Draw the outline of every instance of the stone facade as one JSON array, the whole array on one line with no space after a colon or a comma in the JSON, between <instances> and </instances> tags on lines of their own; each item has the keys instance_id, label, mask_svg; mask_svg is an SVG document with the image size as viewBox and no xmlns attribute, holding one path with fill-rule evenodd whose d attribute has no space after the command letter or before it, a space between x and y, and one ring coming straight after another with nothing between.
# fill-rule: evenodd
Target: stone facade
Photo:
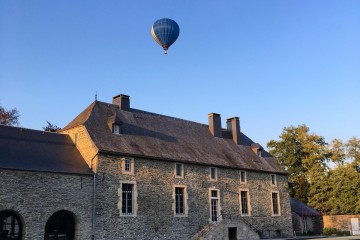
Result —
<instances>
[{"instance_id":1,"label":"stone facade","mask_svg":"<svg viewBox=\"0 0 360 240\"><path fill-rule=\"evenodd\" d=\"M4 170L0 169L0 211L7 210L12 210L20 217L23 228L22 234L24 240L35 240L44 239L45 230L45 226L49 218L58 211L65 210L71 213L75 219L75 240L87 240L91 239L92 229L92 204L93 182L92 176L87 176L64 174L10 170Z\"/></svg>"},{"instance_id":2,"label":"stone facade","mask_svg":"<svg viewBox=\"0 0 360 240\"><path fill-rule=\"evenodd\" d=\"M301 216L298 214L292 211L292 215L293 229L296 234L297 235L301 235L309 233L317 234L321 234L323 229L323 223L322 216Z\"/></svg>"},{"instance_id":3,"label":"stone facade","mask_svg":"<svg viewBox=\"0 0 360 240\"><path fill-rule=\"evenodd\" d=\"M218 181L210 181L209 166L190 164L184 164L184 178L175 178L175 162L136 158L134 160L134 174L122 174L121 156L115 155L100 154L97 168L96 187L96 232L95 239L189 239L210 223L210 210L209 189L218 189L220 194L220 207L223 221L230 221L238 223L246 222L245 227L250 226L264 237L292 236L291 217L288 190L287 175L277 175L277 186L271 186L271 177L270 173L252 172L247 172L247 180L245 184L240 184L239 170L222 168L217 168ZM136 216L122 216L119 207L120 181L136 182L137 193L137 211ZM186 217L174 217L173 198L174 185L181 185L186 187L188 213ZM240 217L240 210L239 189L249 189L251 215L247 217ZM280 216L272 216L272 200L271 195L272 191L280 193ZM240 226L238 230L240 236L242 231ZM218 231L227 232L224 229Z\"/></svg>"}]
</instances>

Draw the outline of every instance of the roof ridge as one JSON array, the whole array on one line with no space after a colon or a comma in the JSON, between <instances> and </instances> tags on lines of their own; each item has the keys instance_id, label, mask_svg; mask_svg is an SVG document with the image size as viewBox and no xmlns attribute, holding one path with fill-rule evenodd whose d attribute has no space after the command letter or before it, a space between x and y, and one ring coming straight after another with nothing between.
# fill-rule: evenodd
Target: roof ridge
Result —
<instances>
[{"instance_id":1,"label":"roof ridge","mask_svg":"<svg viewBox=\"0 0 360 240\"><path fill-rule=\"evenodd\" d=\"M74 128L80 125L84 125L91 115L96 104L96 103L100 101L95 100L94 102L93 102L87 107L79 114L69 123L63 128L60 130L58 131L60 132Z\"/></svg>"}]
</instances>

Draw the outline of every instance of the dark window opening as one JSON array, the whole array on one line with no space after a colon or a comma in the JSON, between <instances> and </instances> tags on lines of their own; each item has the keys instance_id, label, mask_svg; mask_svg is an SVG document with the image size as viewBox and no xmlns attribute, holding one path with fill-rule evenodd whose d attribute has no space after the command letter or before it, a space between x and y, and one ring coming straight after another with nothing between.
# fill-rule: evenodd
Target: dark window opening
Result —
<instances>
[{"instance_id":1,"label":"dark window opening","mask_svg":"<svg viewBox=\"0 0 360 240\"><path fill-rule=\"evenodd\" d=\"M125 158L125 165L124 163L125 167L125 171L127 172L131 172L131 159L127 158Z\"/></svg>"},{"instance_id":2,"label":"dark window opening","mask_svg":"<svg viewBox=\"0 0 360 240\"><path fill-rule=\"evenodd\" d=\"M271 175L271 181L272 185L276 185L276 176L275 175Z\"/></svg>"},{"instance_id":3,"label":"dark window opening","mask_svg":"<svg viewBox=\"0 0 360 240\"><path fill-rule=\"evenodd\" d=\"M248 215L249 212L248 207L248 199L247 195L248 195L247 191L241 191L241 211L243 215Z\"/></svg>"},{"instance_id":4,"label":"dark window opening","mask_svg":"<svg viewBox=\"0 0 360 240\"><path fill-rule=\"evenodd\" d=\"M130 215L133 214L133 184L122 184L122 214L126 215Z\"/></svg>"},{"instance_id":5,"label":"dark window opening","mask_svg":"<svg viewBox=\"0 0 360 240\"><path fill-rule=\"evenodd\" d=\"M20 217L13 211L9 210L5 210L0 212L0 239L3 240L21 240L22 238L22 223Z\"/></svg>"},{"instance_id":6,"label":"dark window opening","mask_svg":"<svg viewBox=\"0 0 360 240\"><path fill-rule=\"evenodd\" d=\"M216 170L216 168L210 168L210 175L212 176L210 176L212 180L216 180L217 176L215 175L217 175Z\"/></svg>"},{"instance_id":7,"label":"dark window opening","mask_svg":"<svg viewBox=\"0 0 360 240\"><path fill-rule=\"evenodd\" d=\"M245 182L246 180L246 175L244 171L241 171L240 174L240 178L241 182Z\"/></svg>"},{"instance_id":8,"label":"dark window opening","mask_svg":"<svg viewBox=\"0 0 360 240\"><path fill-rule=\"evenodd\" d=\"M44 239L47 240L74 240L75 236L75 220L71 213L67 211L63 210L62 210L53 214L48 220L45 227L45 235Z\"/></svg>"},{"instance_id":9,"label":"dark window opening","mask_svg":"<svg viewBox=\"0 0 360 240\"><path fill-rule=\"evenodd\" d=\"M176 164L176 176L178 177L182 177L182 164Z\"/></svg>"},{"instance_id":10,"label":"dark window opening","mask_svg":"<svg viewBox=\"0 0 360 240\"><path fill-rule=\"evenodd\" d=\"M278 193L272 193L272 198L273 210L273 214L275 215L279 215L279 211L278 200Z\"/></svg>"},{"instance_id":11,"label":"dark window opening","mask_svg":"<svg viewBox=\"0 0 360 240\"><path fill-rule=\"evenodd\" d=\"M184 188L176 187L175 190L175 213L180 215L184 214Z\"/></svg>"}]
</instances>

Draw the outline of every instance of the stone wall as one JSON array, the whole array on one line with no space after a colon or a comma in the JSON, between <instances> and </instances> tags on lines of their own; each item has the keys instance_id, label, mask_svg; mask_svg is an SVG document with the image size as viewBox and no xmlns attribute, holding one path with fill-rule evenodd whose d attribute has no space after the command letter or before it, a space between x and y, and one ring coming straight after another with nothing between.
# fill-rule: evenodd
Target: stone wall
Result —
<instances>
[{"instance_id":1,"label":"stone wall","mask_svg":"<svg viewBox=\"0 0 360 240\"><path fill-rule=\"evenodd\" d=\"M328 216L323 216L324 228L335 228L339 230L346 231L352 231L351 226L351 218L358 218L360 223L360 215L326 215Z\"/></svg>"},{"instance_id":2,"label":"stone wall","mask_svg":"<svg viewBox=\"0 0 360 240\"><path fill-rule=\"evenodd\" d=\"M0 170L0 211L5 210L11 210L16 212L22 220L23 228L23 240L35 240L44 239L45 227L47 221L51 215L60 210L66 210L70 212L74 215L76 225L75 240L87 240L91 239L92 227L92 204L93 182L93 177L89 176L71 175L51 173L22 171L8 170Z\"/></svg>"},{"instance_id":3,"label":"stone wall","mask_svg":"<svg viewBox=\"0 0 360 240\"><path fill-rule=\"evenodd\" d=\"M247 180L246 184L240 184L239 170L218 168L218 181L209 181L209 167L192 164L184 164L184 178L175 178L175 162L135 158L134 163L135 170L133 174L122 174L120 156L99 154L98 161L96 183L96 239L189 239L210 222L210 210L209 189L219 189L221 213L224 220L243 221L250 225L264 237L292 236L291 210L289 201L287 176L277 175L277 186L271 186L271 177L269 173L253 172L247 172ZM128 216L120 216L119 201L120 181L131 181L136 182L137 192L137 213L136 217ZM188 213L186 217L174 217L173 202L173 193L174 185L185 185L187 190L187 198ZM240 216L239 188L249 190L251 210L250 216L244 217ZM272 216L271 191L278 191L280 198L280 216Z\"/></svg>"},{"instance_id":4,"label":"stone wall","mask_svg":"<svg viewBox=\"0 0 360 240\"><path fill-rule=\"evenodd\" d=\"M292 212L293 231L294 230L296 234L296 235L300 235L308 233L321 234L323 229L323 223L322 216L301 216L294 212Z\"/></svg>"}]
</instances>

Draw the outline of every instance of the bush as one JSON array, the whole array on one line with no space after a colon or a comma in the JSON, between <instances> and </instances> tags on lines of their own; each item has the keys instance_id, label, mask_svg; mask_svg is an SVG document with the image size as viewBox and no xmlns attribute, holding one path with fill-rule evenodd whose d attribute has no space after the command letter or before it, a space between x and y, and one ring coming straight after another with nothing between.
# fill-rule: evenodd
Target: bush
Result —
<instances>
[{"instance_id":1,"label":"bush","mask_svg":"<svg viewBox=\"0 0 360 240\"><path fill-rule=\"evenodd\" d=\"M339 236L350 236L350 231L342 231L335 228L324 228L323 231L323 235L328 236L334 235Z\"/></svg>"},{"instance_id":2,"label":"bush","mask_svg":"<svg viewBox=\"0 0 360 240\"><path fill-rule=\"evenodd\" d=\"M327 236L334 235L338 232L336 228L324 228L323 231L323 235Z\"/></svg>"}]
</instances>

